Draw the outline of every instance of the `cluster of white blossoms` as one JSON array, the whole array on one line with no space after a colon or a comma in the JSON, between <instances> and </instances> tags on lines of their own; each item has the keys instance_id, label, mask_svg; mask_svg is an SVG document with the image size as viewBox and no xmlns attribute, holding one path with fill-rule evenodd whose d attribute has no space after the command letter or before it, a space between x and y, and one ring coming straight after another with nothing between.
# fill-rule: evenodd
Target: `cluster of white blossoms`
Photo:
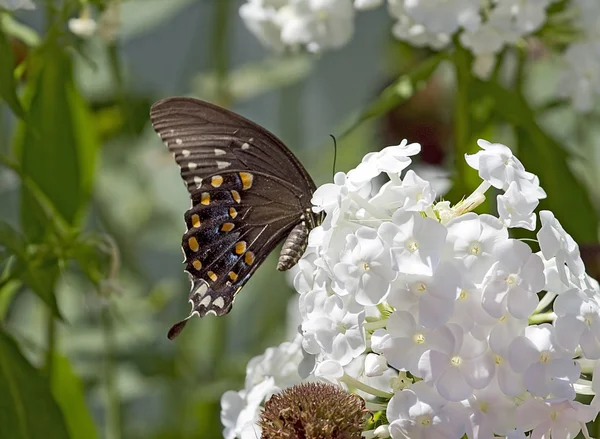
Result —
<instances>
[{"instance_id":1,"label":"cluster of white blossoms","mask_svg":"<svg viewBox=\"0 0 600 439\"><path fill-rule=\"evenodd\" d=\"M516 45L542 28L549 21L548 9L556 0L387 0L387 8L394 21L392 32L396 38L414 46L442 50L451 46L455 40L474 54L473 74L481 78L488 78L496 63L498 54L505 48ZM373 9L384 4L384 0L248 0L240 7L240 14L249 29L265 46L279 52L289 49L303 48L311 52L318 52L343 46L350 40L354 31L355 10ZM600 2L596 0L569 0L561 11L556 14L564 27L565 17L570 17L569 23L577 35L560 57L563 66L558 93L562 97L570 99L576 111L585 112L592 110L595 100L600 94Z\"/></svg>"},{"instance_id":2,"label":"cluster of white blossoms","mask_svg":"<svg viewBox=\"0 0 600 439\"><path fill-rule=\"evenodd\" d=\"M558 88L559 95L570 99L575 109L580 112L588 112L593 110L596 101L600 95L600 2L593 0L572 0L576 17L574 21L579 24L579 29L582 39L569 45L564 54L563 59L564 66Z\"/></svg>"},{"instance_id":3,"label":"cluster of white blossoms","mask_svg":"<svg viewBox=\"0 0 600 439\"><path fill-rule=\"evenodd\" d=\"M300 261L294 285L300 295L301 333L293 343L285 343L249 364L245 391L227 393L222 400L226 439L253 437L261 405L271 392L304 379L325 380L362 395L371 411L386 413L364 437L469 439L487 439L492 437L569 439L580 432L589 437L585 424L598 416L600 401L588 405L575 401L576 394L594 394L600 385L600 286L587 275L577 245L550 211L535 212L540 199L547 197L535 175L528 172L507 146L479 140L480 151L465 158L484 180L474 193L452 207L448 201L437 201L429 182L407 169L421 145L404 142L367 155L353 171L335 174L334 183L319 187L313 197L314 210L327 213L322 225L311 231L308 250ZM496 188L498 216L473 213L491 187ZM510 228L537 229L536 253L526 240L510 238Z\"/></svg>"},{"instance_id":4,"label":"cluster of white blossoms","mask_svg":"<svg viewBox=\"0 0 600 439\"><path fill-rule=\"evenodd\" d=\"M451 43L453 35L460 31L461 42L488 65L490 57L496 54L507 44L512 44L539 29L546 22L546 9L554 0L387 0L388 11L395 21L392 32L398 39L419 47L427 46L436 49L442 49ZM384 4L384 0L249 0L240 7L240 14L248 27L265 45L276 50L282 50L287 47L305 47L310 51L316 52L344 45L353 35L355 10L373 9Z\"/></svg>"}]
</instances>

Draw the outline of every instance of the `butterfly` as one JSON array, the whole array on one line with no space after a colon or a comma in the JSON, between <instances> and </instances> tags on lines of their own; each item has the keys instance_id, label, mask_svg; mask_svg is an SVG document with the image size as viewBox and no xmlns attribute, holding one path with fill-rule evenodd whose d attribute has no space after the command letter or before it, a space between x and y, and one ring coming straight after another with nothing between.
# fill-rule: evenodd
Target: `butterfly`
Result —
<instances>
[{"instance_id":1,"label":"butterfly","mask_svg":"<svg viewBox=\"0 0 600 439\"><path fill-rule=\"evenodd\" d=\"M150 117L153 127L174 157L191 198L191 207L184 216L187 229L182 239L186 270L192 283L189 298L192 308L188 317L174 325L167 334L169 339L176 338L192 315L203 317L207 314L224 315L230 312L236 295L274 248L285 239L276 269L283 271L291 268L296 264L306 249L309 231L322 223L321 214L312 211L311 197L316 188L311 177L291 151L274 135L264 128L233 112L210 103L192 98L172 97L155 102L151 108Z\"/></svg>"}]
</instances>

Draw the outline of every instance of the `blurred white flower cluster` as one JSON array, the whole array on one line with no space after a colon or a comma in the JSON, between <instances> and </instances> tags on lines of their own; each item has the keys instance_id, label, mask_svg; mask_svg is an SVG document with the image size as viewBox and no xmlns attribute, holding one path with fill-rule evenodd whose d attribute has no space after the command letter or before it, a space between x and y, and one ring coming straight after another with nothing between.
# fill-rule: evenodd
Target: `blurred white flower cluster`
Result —
<instances>
[{"instance_id":1,"label":"blurred white flower cluster","mask_svg":"<svg viewBox=\"0 0 600 439\"><path fill-rule=\"evenodd\" d=\"M461 31L461 42L478 57L489 57L497 53L507 44L513 44L521 38L538 30L546 21L546 7L555 0L387 0L388 10L395 22L392 31L397 38L419 47L426 46L441 50L451 43L453 34ZM250 30L267 46L280 51L287 47L305 47L310 51L319 51L341 46L349 40L353 32L354 10L372 9L383 4L383 0L249 0L240 7L240 14Z\"/></svg>"},{"instance_id":2,"label":"blurred white flower cluster","mask_svg":"<svg viewBox=\"0 0 600 439\"><path fill-rule=\"evenodd\" d=\"M493 70L499 53L508 46L514 46L539 30L549 21L548 8L558 0L387 0L387 8L394 21L392 32L396 38L414 46L442 50L450 46L456 39L474 55L473 72L477 77L487 78ZM342 47L350 40L354 31L355 10L371 9L383 5L384 0L248 0L240 7L240 14L249 29L266 46L276 51L304 48L312 53ZM555 13L564 24L565 16L576 34L569 42L559 38L561 44L568 42L562 61L563 69L557 93L562 97L572 100L575 111L586 112L592 110L595 100L600 94L600 0L568 0L562 9Z\"/></svg>"},{"instance_id":3,"label":"blurred white flower cluster","mask_svg":"<svg viewBox=\"0 0 600 439\"><path fill-rule=\"evenodd\" d=\"M579 24L579 29L582 39L569 45L563 56L564 69L561 75L558 91L559 95L569 98L577 111L588 112L592 110L600 93L600 2L596 0L571 0L576 14L575 22Z\"/></svg>"},{"instance_id":4,"label":"blurred white flower cluster","mask_svg":"<svg viewBox=\"0 0 600 439\"><path fill-rule=\"evenodd\" d=\"M250 363L247 376L256 377L258 368L262 379L248 378L244 392L228 392L222 399L226 438L243 437L241 425L252 425L266 395L261 385L273 389L299 382L302 376L336 383L364 397L371 411L385 411L387 423L365 433L365 437L422 438L491 439L494 435L512 438L572 438L581 431L589 437L584 423L594 419L600 409L596 399L589 406L575 401L576 393L593 394L600 386L600 368L593 381L587 380L600 356L600 286L587 275L577 245L550 211L540 211L536 253L526 241L509 237L510 228L537 229L536 206L546 195L535 175L527 172L508 147L479 140L480 151L465 158L483 180L475 192L456 205L437 200L430 183L408 168L412 156L420 152L420 145L404 142L367 155L355 169L335 176L334 183L321 186L313 195L314 210L326 212L324 223L311 232L308 250L301 260L293 283L300 295L301 337ZM491 187L497 189L498 216L473 213ZM299 374L285 373L287 367L298 367Z\"/></svg>"}]
</instances>

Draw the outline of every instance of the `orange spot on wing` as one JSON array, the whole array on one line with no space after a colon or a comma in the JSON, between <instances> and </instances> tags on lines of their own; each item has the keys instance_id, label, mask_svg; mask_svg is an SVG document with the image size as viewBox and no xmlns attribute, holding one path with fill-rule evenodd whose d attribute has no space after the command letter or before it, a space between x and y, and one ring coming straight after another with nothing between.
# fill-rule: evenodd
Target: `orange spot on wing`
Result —
<instances>
[{"instance_id":1,"label":"orange spot on wing","mask_svg":"<svg viewBox=\"0 0 600 439\"><path fill-rule=\"evenodd\" d=\"M207 192L203 192L201 195L201 204L205 205L209 205L210 203L210 194Z\"/></svg>"},{"instance_id":2,"label":"orange spot on wing","mask_svg":"<svg viewBox=\"0 0 600 439\"><path fill-rule=\"evenodd\" d=\"M251 173L245 172L239 172L239 175L241 179L242 183L242 189L245 190L249 189L252 185L253 181L253 176Z\"/></svg>"},{"instance_id":3,"label":"orange spot on wing","mask_svg":"<svg viewBox=\"0 0 600 439\"><path fill-rule=\"evenodd\" d=\"M244 260L247 265L251 265L253 264L255 260L255 256L253 252L249 251L245 254Z\"/></svg>"},{"instance_id":4,"label":"orange spot on wing","mask_svg":"<svg viewBox=\"0 0 600 439\"><path fill-rule=\"evenodd\" d=\"M199 250L199 244L196 238L194 237L190 237L188 240L188 244L190 249L195 252Z\"/></svg>"},{"instance_id":5,"label":"orange spot on wing","mask_svg":"<svg viewBox=\"0 0 600 439\"><path fill-rule=\"evenodd\" d=\"M232 223L224 223L221 228L221 231L228 232L232 230L236 226Z\"/></svg>"},{"instance_id":6,"label":"orange spot on wing","mask_svg":"<svg viewBox=\"0 0 600 439\"><path fill-rule=\"evenodd\" d=\"M192 226L195 228L199 228L201 224L199 215L195 214L191 216Z\"/></svg>"},{"instance_id":7,"label":"orange spot on wing","mask_svg":"<svg viewBox=\"0 0 600 439\"><path fill-rule=\"evenodd\" d=\"M240 203L241 199L241 198L238 191L234 190L231 190L231 194L233 199L238 203Z\"/></svg>"},{"instance_id":8,"label":"orange spot on wing","mask_svg":"<svg viewBox=\"0 0 600 439\"><path fill-rule=\"evenodd\" d=\"M208 271L207 276L214 282L216 282L218 278L216 274L214 272L210 271Z\"/></svg>"},{"instance_id":9,"label":"orange spot on wing","mask_svg":"<svg viewBox=\"0 0 600 439\"><path fill-rule=\"evenodd\" d=\"M244 253L246 250L246 243L245 241L241 241L236 244L235 249L236 254L240 255Z\"/></svg>"}]
</instances>

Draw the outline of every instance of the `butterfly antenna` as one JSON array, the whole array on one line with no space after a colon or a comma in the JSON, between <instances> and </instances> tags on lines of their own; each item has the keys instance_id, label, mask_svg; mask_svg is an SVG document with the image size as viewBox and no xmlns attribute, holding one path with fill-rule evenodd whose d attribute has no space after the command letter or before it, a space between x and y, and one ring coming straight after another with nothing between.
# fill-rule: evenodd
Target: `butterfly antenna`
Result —
<instances>
[{"instance_id":1,"label":"butterfly antenna","mask_svg":"<svg viewBox=\"0 0 600 439\"><path fill-rule=\"evenodd\" d=\"M337 142L335 136L332 134L330 134L330 136L333 140L334 148L334 154L332 172L332 177L336 176L335 175L336 166L337 156Z\"/></svg>"}]
</instances>

